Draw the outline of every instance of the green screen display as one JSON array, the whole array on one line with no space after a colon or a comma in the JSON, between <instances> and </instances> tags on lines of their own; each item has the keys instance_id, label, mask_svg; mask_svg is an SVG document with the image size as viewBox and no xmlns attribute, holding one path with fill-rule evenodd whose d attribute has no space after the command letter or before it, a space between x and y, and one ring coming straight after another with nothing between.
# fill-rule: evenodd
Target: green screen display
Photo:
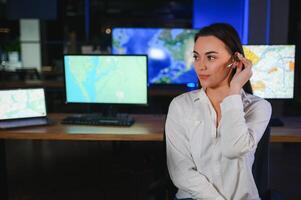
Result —
<instances>
[{"instance_id":1,"label":"green screen display","mask_svg":"<svg viewBox=\"0 0 301 200\"><path fill-rule=\"evenodd\" d=\"M116 104L147 104L147 56L139 55L130 55L126 56L122 55L65 55L64 58L65 76L66 92L67 102L72 103L93 103Z\"/></svg>"}]
</instances>

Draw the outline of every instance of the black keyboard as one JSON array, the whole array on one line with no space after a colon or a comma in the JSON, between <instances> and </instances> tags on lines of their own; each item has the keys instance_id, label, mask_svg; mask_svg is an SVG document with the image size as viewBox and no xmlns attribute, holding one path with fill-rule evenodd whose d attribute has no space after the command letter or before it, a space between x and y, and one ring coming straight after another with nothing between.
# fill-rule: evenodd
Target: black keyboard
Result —
<instances>
[{"instance_id":1,"label":"black keyboard","mask_svg":"<svg viewBox=\"0 0 301 200\"><path fill-rule=\"evenodd\" d=\"M110 117L98 115L77 115L73 116L69 116L65 118L62 120L62 124L84 125L97 125L104 126L102 125L111 126L130 126L134 123L134 119L133 118L128 116L129 115L122 115L114 117Z\"/></svg>"}]
</instances>

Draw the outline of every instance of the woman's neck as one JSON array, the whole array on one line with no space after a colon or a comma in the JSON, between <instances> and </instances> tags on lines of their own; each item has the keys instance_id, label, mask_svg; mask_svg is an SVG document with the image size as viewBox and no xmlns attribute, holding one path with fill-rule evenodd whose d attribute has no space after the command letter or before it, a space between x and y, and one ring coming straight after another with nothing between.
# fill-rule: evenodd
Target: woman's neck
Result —
<instances>
[{"instance_id":1,"label":"woman's neck","mask_svg":"<svg viewBox=\"0 0 301 200\"><path fill-rule=\"evenodd\" d=\"M229 95L230 88L228 85L224 85L216 88L206 88L206 90L205 91L216 113L216 126L217 128L221 119L221 111L220 104L223 100L223 99Z\"/></svg>"},{"instance_id":2,"label":"woman's neck","mask_svg":"<svg viewBox=\"0 0 301 200\"><path fill-rule=\"evenodd\" d=\"M223 100L223 99L229 95L230 87L227 85L222 85L224 86L220 86L216 88L206 88L206 91L205 91L210 100L213 104L220 104Z\"/></svg>"}]
</instances>

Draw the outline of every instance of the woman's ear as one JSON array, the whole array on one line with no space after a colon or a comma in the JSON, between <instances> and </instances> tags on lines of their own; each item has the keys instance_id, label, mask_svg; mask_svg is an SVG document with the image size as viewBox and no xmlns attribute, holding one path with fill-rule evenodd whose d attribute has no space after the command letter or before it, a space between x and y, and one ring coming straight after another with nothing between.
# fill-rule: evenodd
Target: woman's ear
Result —
<instances>
[{"instance_id":1,"label":"woman's ear","mask_svg":"<svg viewBox=\"0 0 301 200\"><path fill-rule=\"evenodd\" d=\"M239 52L235 52L232 57L234 61L238 61L236 62L240 61L239 57L238 56Z\"/></svg>"}]
</instances>

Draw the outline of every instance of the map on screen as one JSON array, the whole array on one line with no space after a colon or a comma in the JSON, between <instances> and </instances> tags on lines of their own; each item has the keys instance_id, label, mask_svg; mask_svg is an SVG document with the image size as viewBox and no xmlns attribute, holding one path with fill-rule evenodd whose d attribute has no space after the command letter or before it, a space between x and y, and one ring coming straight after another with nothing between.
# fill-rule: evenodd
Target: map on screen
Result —
<instances>
[{"instance_id":1,"label":"map on screen","mask_svg":"<svg viewBox=\"0 0 301 200\"><path fill-rule=\"evenodd\" d=\"M143 28L114 28L112 34L112 49L114 54L147 54L149 58L149 62L148 79L150 84L178 84L197 83L197 78L193 66L193 57L191 53L194 45L194 36L198 31L193 29ZM278 99L293 98L294 86L295 45L244 45L244 50L247 57L253 61L253 74L251 82L255 95L265 98Z\"/></svg>"},{"instance_id":2,"label":"map on screen","mask_svg":"<svg viewBox=\"0 0 301 200\"><path fill-rule=\"evenodd\" d=\"M74 103L100 103L133 104L147 104L147 56L128 56L106 55L65 55L64 59L66 90L67 102Z\"/></svg>"},{"instance_id":3,"label":"map on screen","mask_svg":"<svg viewBox=\"0 0 301 200\"><path fill-rule=\"evenodd\" d=\"M253 65L253 74L250 81L255 95L265 98L274 99L279 99L293 98L294 92L294 78L295 56L295 45L244 45L243 48L244 48L245 56L252 61Z\"/></svg>"},{"instance_id":4,"label":"map on screen","mask_svg":"<svg viewBox=\"0 0 301 200\"><path fill-rule=\"evenodd\" d=\"M1 90L0 93L0 120L15 119L35 117L41 117L46 116L46 110L44 90L42 89L15 89L13 90Z\"/></svg>"},{"instance_id":5,"label":"map on screen","mask_svg":"<svg viewBox=\"0 0 301 200\"><path fill-rule=\"evenodd\" d=\"M194 29L166 28L114 28L112 34L112 50L113 54L147 54L149 67L148 74L148 79L150 84L178 84L197 83L197 77L194 70L193 63L193 57L192 53L194 44L194 35L199 31Z\"/></svg>"}]
</instances>

